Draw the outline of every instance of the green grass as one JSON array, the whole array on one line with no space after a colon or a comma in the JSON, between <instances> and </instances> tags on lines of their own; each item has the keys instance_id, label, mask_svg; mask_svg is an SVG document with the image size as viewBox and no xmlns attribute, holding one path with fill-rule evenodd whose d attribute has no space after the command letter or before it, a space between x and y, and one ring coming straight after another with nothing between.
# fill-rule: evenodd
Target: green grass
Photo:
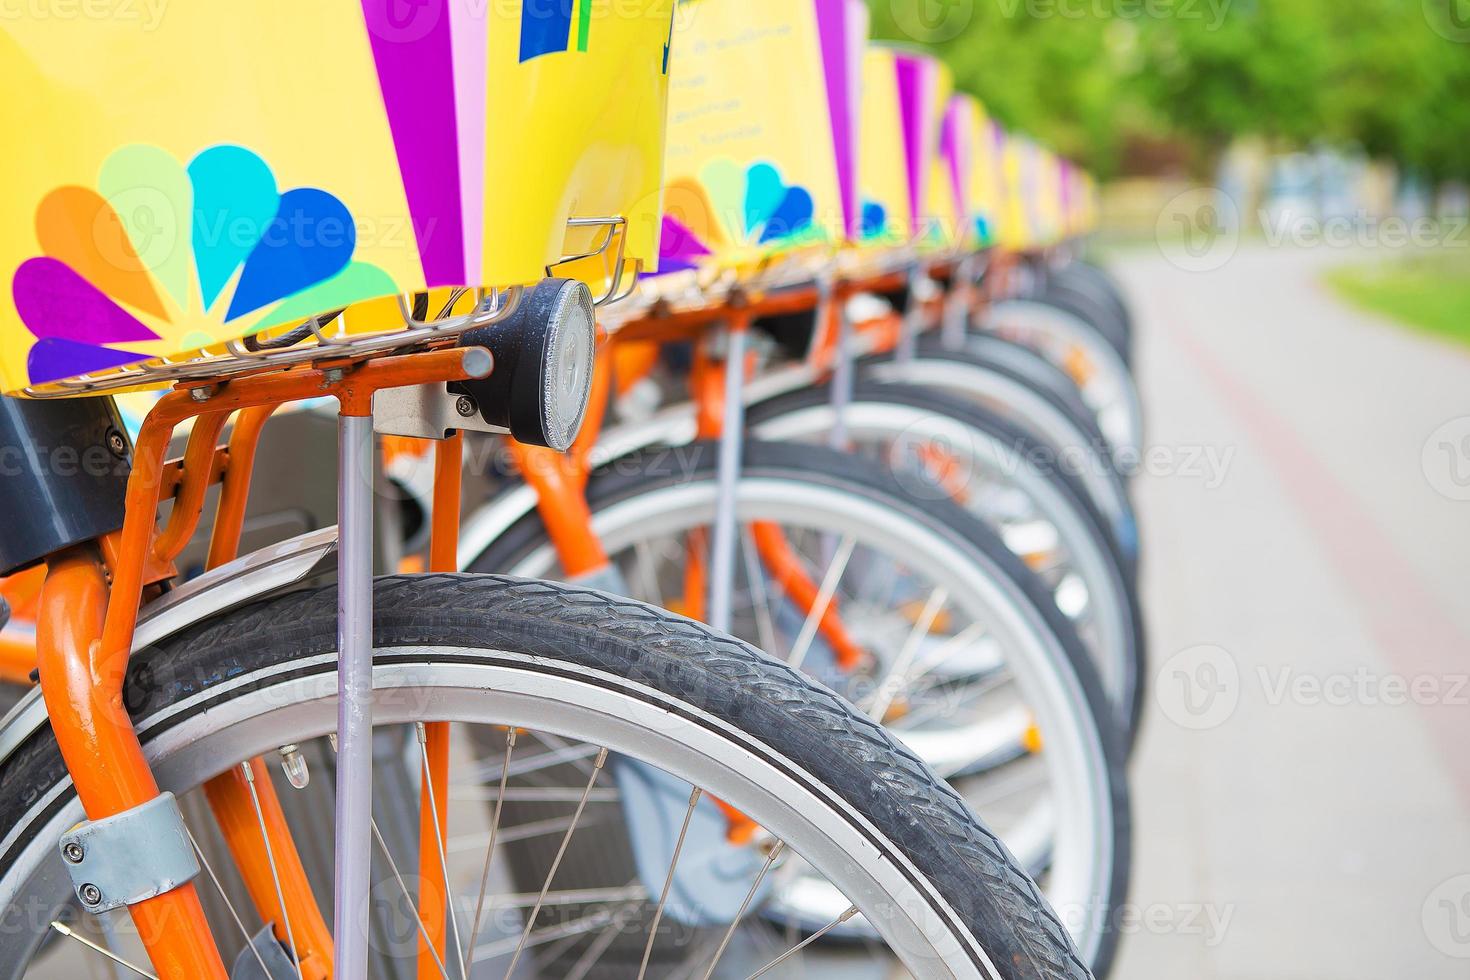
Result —
<instances>
[{"instance_id":1,"label":"green grass","mask_svg":"<svg viewBox=\"0 0 1470 980\"><path fill-rule=\"evenodd\" d=\"M1470 248L1447 248L1367 265L1342 268L1329 272L1328 281L1338 294L1361 308L1387 316L1406 325L1455 342L1470 345Z\"/></svg>"}]
</instances>

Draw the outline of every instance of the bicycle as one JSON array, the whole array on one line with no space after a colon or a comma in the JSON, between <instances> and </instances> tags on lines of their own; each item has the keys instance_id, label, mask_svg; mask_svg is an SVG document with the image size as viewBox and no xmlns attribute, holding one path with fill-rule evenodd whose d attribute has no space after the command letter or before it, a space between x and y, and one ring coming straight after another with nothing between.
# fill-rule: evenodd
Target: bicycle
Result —
<instances>
[{"instance_id":1,"label":"bicycle","mask_svg":"<svg viewBox=\"0 0 1470 980\"><path fill-rule=\"evenodd\" d=\"M49 444L132 457L92 487L46 471L7 487L34 538L7 535L4 565L48 564L37 616L40 688L2 728L0 893L35 920L0 935L0 964L13 976L64 950L151 975L91 936L90 913L127 908L159 977L368 975L382 955L415 961L426 975L468 975L476 958L507 962L507 976L532 951L567 938L535 927L552 905L597 935L577 964L586 973L627 922L690 914L668 894L553 893L558 857L534 897L510 896L516 927L485 924L477 907L465 941L452 893L447 843L454 727L472 726L504 747L480 772L501 814L522 739L547 747L553 762L590 767L571 818L552 831L564 854L588 808L606 803L597 783L613 752L684 780L688 801L682 829L661 842L672 882L684 840L708 797L737 810L759 830L739 851L751 882L744 902L711 927L717 941L688 957L709 976L731 948L768 872L789 848L854 900L839 918L861 916L915 972L983 976L1088 975L1032 884L951 792L877 727L795 673L693 622L603 594L541 583L454 575L459 455L454 437L440 444L432 564L446 574L371 580L368 468L376 393L413 388L429 399L422 422L468 398L479 408L505 404L499 426L562 442L585 409L593 298L585 284L454 292L473 312L430 319L419 307L441 276L459 279L459 247L479 237L486 281L528 282L567 252L574 263L619 252L600 291L611 300L629 265L650 257L654 222L642 214L558 213L581 147L477 159L467 137L462 164L483 164L487 186L525 188L504 228L473 230L473 209L441 206L420 138L450 132L455 98L406 99L406 66L452 66L413 82L484 93L475 65L453 59L454 24L404 25L336 5L293 9L290 32L254 10L202 8L149 36L148 81L182 97L200 91L200 58L250 69L257 95L283 118L338 129L333 156L377 163L385 215L460 217L467 234L369 250L391 268L358 267L324 292L288 289L263 330L240 337L227 325L207 338L161 328L142 357L114 321L90 345L65 338L44 296L84 297L52 262L33 267L19 308L0 311L36 331L27 362L5 358L6 387L41 401L2 401L6 446ZM621 182L602 167L583 204L635 202L657 155L672 5L650 0L632 18L567 22L565 35L492 6L492 95L513 119L596 116L633 134ZM257 436L277 404L324 396L340 403L340 529L234 559ZM376 734L396 737L422 776L416 819L420 888L415 901L371 808ZM307 877L285 808L311 786L312 757L336 772L333 931ZM49 23L12 29L42 66L92 56L97 105L107 103L140 40L89 22L70 25L61 54ZM170 791L202 784L262 929L251 932ZM369 898L375 852L414 910L410 949L372 949ZM263 263L218 256L185 275L186 287L239 308L260 301ZM222 490L208 574L179 586L170 564L197 523L206 488L218 479ZM108 394L142 384L174 386L152 410L131 453ZM259 156L232 148L183 171L200 206L210 173L259 174ZM209 883L225 898L240 954L228 974L199 893ZM266 226L341 215L322 192L281 195ZM342 249L322 240L267 255L274 271L331 268ZM17 201L38 202L51 186L18 155L7 169ZM498 358L527 366L507 373L482 345L455 346L458 336L493 325L508 339ZM70 119L79 107L36 79L34 111ZM495 844L515 843L492 816L482 882L499 869ZM183 461L164 460L172 428L195 419ZM336 588L293 591L335 557ZM28 229L5 228L6 256L36 248ZM338 92L383 92L385 108L341 104ZM232 60L197 42L200 33L233 38ZM269 50L292 70L273 77L251 58ZM157 264L118 288L133 290L173 271ZM49 148L96 166L92 144ZM806 943L760 958L776 969ZM240 412L227 448L216 444L228 416ZM473 393L436 401L445 384ZM163 114L172 125L190 126L190 113ZM280 778L260 757L280 755Z\"/></svg>"}]
</instances>

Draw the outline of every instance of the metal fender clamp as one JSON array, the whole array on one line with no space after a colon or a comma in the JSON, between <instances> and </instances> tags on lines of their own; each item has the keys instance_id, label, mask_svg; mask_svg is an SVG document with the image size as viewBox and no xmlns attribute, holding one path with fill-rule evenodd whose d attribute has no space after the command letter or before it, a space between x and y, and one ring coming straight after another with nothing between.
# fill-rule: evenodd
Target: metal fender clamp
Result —
<instances>
[{"instance_id":1,"label":"metal fender clamp","mask_svg":"<svg viewBox=\"0 0 1470 980\"><path fill-rule=\"evenodd\" d=\"M105 819L82 823L62 836L58 847L83 909L94 914L139 903L190 883L201 870L174 794L165 792L146 804Z\"/></svg>"}]
</instances>

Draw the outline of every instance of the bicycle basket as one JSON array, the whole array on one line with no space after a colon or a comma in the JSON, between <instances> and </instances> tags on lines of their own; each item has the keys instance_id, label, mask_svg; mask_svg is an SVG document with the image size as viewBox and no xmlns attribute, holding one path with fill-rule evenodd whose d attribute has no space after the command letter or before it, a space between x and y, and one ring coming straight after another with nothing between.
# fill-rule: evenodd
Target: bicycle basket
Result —
<instances>
[{"instance_id":1,"label":"bicycle basket","mask_svg":"<svg viewBox=\"0 0 1470 980\"><path fill-rule=\"evenodd\" d=\"M864 200L863 240L871 246L932 245L944 243L944 215L935 211L943 196L931 191L940 167L938 150L944 109L953 91L953 74L935 58L892 46L874 44L868 49L864 62L861 156L862 191Z\"/></svg>"},{"instance_id":2,"label":"bicycle basket","mask_svg":"<svg viewBox=\"0 0 1470 980\"><path fill-rule=\"evenodd\" d=\"M178 3L128 17L13 19L0 34L0 85L13 94L0 110L11 141L0 167L6 188L0 212L0 391L41 395L105 391L233 370L240 339L367 301L439 287L500 288L538 280L567 254L589 258L575 271L600 279L621 275L623 262L655 265L673 0L495 2L444 0L406 6L391 0L256 0L250 4ZM344 331L406 329L390 301L391 322L370 314L346 318Z\"/></svg>"},{"instance_id":3,"label":"bicycle basket","mask_svg":"<svg viewBox=\"0 0 1470 980\"><path fill-rule=\"evenodd\" d=\"M859 0L695 0L676 37L670 110L662 265L663 270L736 270L742 279L801 254L824 256L858 230L857 119L861 53L867 37L867 9Z\"/></svg>"}]
</instances>

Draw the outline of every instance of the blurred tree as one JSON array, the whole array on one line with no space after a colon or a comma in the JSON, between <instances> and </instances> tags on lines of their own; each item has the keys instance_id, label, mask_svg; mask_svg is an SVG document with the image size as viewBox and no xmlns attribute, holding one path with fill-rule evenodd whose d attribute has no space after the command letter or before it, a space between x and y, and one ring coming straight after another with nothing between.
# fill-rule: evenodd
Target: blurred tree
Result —
<instances>
[{"instance_id":1,"label":"blurred tree","mask_svg":"<svg viewBox=\"0 0 1470 980\"><path fill-rule=\"evenodd\" d=\"M1150 18L1142 23L1144 60L1134 84L1174 131L1189 136L1201 152L1200 165L1209 170L1233 138L1246 135L1261 136L1272 142L1301 143L1321 134L1325 120L1324 100L1331 58L1320 15L1323 0L1238 0L1225 6L1217 20L1179 16Z\"/></svg>"},{"instance_id":2,"label":"blurred tree","mask_svg":"<svg viewBox=\"0 0 1470 980\"><path fill-rule=\"evenodd\" d=\"M959 86L976 93L1002 123L1028 132L1108 177L1117 168L1125 141L1139 137L1188 140L1201 174L1210 173L1224 148L1240 137L1259 137L1282 149L1322 142L1358 145L1375 158L1389 159L1436 179L1470 179L1470 0L918 0L870 0L876 37L929 44L954 68Z\"/></svg>"},{"instance_id":3,"label":"blurred tree","mask_svg":"<svg viewBox=\"0 0 1470 980\"><path fill-rule=\"evenodd\" d=\"M1053 0L871 0L875 37L893 41L928 44L955 70L957 86L980 97L990 113L1006 126L1027 132L1060 152L1083 160L1102 173L1109 173L1117 162L1125 119L1139 107L1122 96L1118 80L1129 73L1129 31L1118 32L1111 16L1061 16ZM960 10L964 22L950 23L942 17L932 20L922 16L927 7Z\"/></svg>"}]
</instances>

